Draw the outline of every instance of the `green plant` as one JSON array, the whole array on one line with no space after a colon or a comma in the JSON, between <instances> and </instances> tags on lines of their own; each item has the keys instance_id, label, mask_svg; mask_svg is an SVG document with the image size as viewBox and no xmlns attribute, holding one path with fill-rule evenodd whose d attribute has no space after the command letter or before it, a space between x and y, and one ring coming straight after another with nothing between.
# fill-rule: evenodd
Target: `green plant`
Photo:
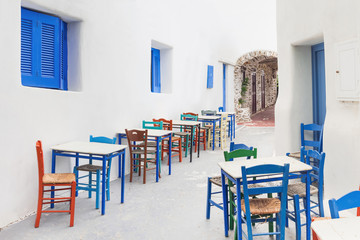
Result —
<instances>
[{"instance_id":1,"label":"green plant","mask_svg":"<svg viewBox=\"0 0 360 240\"><path fill-rule=\"evenodd\" d=\"M243 98L245 95L248 89L249 82L249 78L245 78L242 83L241 86L241 99L240 97L238 101L239 105L241 105L246 102L244 98Z\"/></svg>"}]
</instances>

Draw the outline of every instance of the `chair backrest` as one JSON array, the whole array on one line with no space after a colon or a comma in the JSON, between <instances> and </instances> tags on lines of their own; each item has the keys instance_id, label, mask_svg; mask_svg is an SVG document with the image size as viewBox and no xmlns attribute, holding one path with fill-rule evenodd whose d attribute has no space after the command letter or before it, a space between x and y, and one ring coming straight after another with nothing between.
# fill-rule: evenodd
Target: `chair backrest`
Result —
<instances>
[{"instance_id":1,"label":"chair backrest","mask_svg":"<svg viewBox=\"0 0 360 240\"><path fill-rule=\"evenodd\" d=\"M230 142L230 152L238 149L253 150L253 147L252 146L248 147L247 145L243 144L235 144L234 142ZM257 155L257 149L255 147L256 154L254 155ZM252 156L248 156L247 159L250 159L251 157ZM254 158L256 158L255 156Z\"/></svg>"},{"instance_id":2,"label":"chair backrest","mask_svg":"<svg viewBox=\"0 0 360 240\"><path fill-rule=\"evenodd\" d=\"M172 120L169 120L162 118L158 119L153 119L153 122L162 122L163 126L163 130L172 130ZM155 126L157 125L155 124L154 124Z\"/></svg>"},{"instance_id":3,"label":"chair backrest","mask_svg":"<svg viewBox=\"0 0 360 240\"><path fill-rule=\"evenodd\" d=\"M146 121L144 120L142 123L142 128L145 129L152 129L163 130L163 124L162 122Z\"/></svg>"},{"instance_id":4,"label":"chair backrest","mask_svg":"<svg viewBox=\"0 0 360 240\"><path fill-rule=\"evenodd\" d=\"M144 145L143 145L145 153L144 152L145 156L147 152L147 138L148 130L129 130L125 129L125 130L127 137L130 154L131 156L132 154L132 152L136 146L139 142L144 143Z\"/></svg>"},{"instance_id":5,"label":"chair backrest","mask_svg":"<svg viewBox=\"0 0 360 240\"><path fill-rule=\"evenodd\" d=\"M322 152L323 129L323 127L322 125L314 124L307 124L301 123L301 146L305 147L306 151L308 149L312 149ZM306 136L308 132L311 132L311 136L312 135L310 139L305 139Z\"/></svg>"},{"instance_id":6,"label":"chair backrest","mask_svg":"<svg viewBox=\"0 0 360 240\"><path fill-rule=\"evenodd\" d=\"M360 207L360 190L356 191L354 191L347 194L337 200L333 199L335 198L329 200L329 205L332 219L333 218L339 218L339 212L344 210Z\"/></svg>"},{"instance_id":7,"label":"chair backrest","mask_svg":"<svg viewBox=\"0 0 360 240\"><path fill-rule=\"evenodd\" d=\"M325 153L321 153L321 154L315 150L307 150L304 156L305 158L305 163L311 165L313 169L309 174L310 176L310 180L311 180L310 184L312 184L315 182L317 182L318 189L321 196L323 195L324 174Z\"/></svg>"},{"instance_id":8,"label":"chair backrest","mask_svg":"<svg viewBox=\"0 0 360 240\"><path fill-rule=\"evenodd\" d=\"M201 115L204 115L213 116L217 114L217 111L211 110L201 110Z\"/></svg>"},{"instance_id":9,"label":"chair backrest","mask_svg":"<svg viewBox=\"0 0 360 240\"><path fill-rule=\"evenodd\" d=\"M223 112L224 111L223 107L219 107L218 110L219 112Z\"/></svg>"},{"instance_id":10,"label":"chair backrest","mask_svg":"<svg viewBox=\"0 0 360 240\"><path fill-rule=\"evenodd\" d=\"M103 136L93 137L93 135L90 135L90 142L96 142L100 143L115 144L116 142L116 137L112 138L108 138Z\"/></svg>"},{"instance_id":11,"label":"chair backrest","mask_svg":"<svg viewBox=\"0 0 360 240\"><path fill-rule=\"evenodd\" d=\"M183 113L185 114L181 114L180 117L181 120L186 120L197 121L198 119L198 115L187 114Z\"/></svg>"},{"instance_id":12,"label":"chair backrest","mask_svg":"<svg viewBox=\"0 0 360 240\"><path fill-rule=\"evenodd\" d=\"M221 114L221 123L220 127L222 132L223 130L226 135L227 122L228 116L228 114Z\"/></svg>"},{"instance_id":13,"label":"chair backrest","mask_svg":"<svg viewBox=\"0 0 360 240\"><path fill-rule=\"evenodd\" d=\"M234 158L247 157L245 158L250 159L252 157L256 159L257 157L257 149L255 148L251 150L249 149L238 149L230 152L224 151L224 155L225 161L233 161Z\"/></svg>"},{"instance_id":14,"label":"chair backrest","mask_svg":"<svg viewBox=\"0 0 360 240\"><path fill-rule=\"evenodd\" d=\"M289 168L289 164L286 164L283 166L271 164L263 164L265 165L260 165L252 167L247 168L243 166L241 169L242 175L243 187L245 207L245 211L247 219L251 219L250 216L250 209L249 196L264 194L269 193L276 193L280 194L281 206L280 210L285 211L286 207L287 192L288 184ZM281 185L271 186L273 185L265 185L260 187L248 188L248 175L252 175L249 180L253 180L254 175L258 175L259 174L282 174L282 181Z\"/></svg>"},{"instance_id":15,"label":"chair backrest","mask_svg":"<svg viewBox=\"0 0 360 240\"><path fill-rule=\"evenodd\" d=\"M42 143L39 139L36 143L37 158L38 162L38 169L39 181L39 185L41 185L43 176L44 176L44 163L43 156Z\"/></svg>"}]
</instances>

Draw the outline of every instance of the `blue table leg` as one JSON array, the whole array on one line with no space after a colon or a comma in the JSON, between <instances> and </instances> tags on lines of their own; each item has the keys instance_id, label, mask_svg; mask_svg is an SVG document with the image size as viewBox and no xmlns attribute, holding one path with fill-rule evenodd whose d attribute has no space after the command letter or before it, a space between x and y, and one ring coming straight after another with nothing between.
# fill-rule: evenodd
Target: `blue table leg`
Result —
<instances>
[{"instance_id":1,"label":"blue table leg","mask_svg":"<svg viewBox=\"0 0 360 240\"><path fill-rule=\"evenodd\" d=\"M236 210L237 216L237 227L236 225L237 231L237 239L240 240L242 239L242 227L241 210L241 197L237 197L236 201L237 203L237 212ZM240 179L236 179L236 188L237 196L241 196L240 183ZM248 233L249 239L251 235L251 240L252 238L251 234ZM251 219L246 219L249 221L251 221Z\"/></svg>"},{"instance_id":2,"label":"blue table leg","mask_svg":"<svg viewBox=\"0 0 360 240\"><path fill-rule=\"evenodd\" d=\"M104 215L105 213L105 201L106 185L106 164L107 160L106 156L103 156L102 165L102 186L101 203L101 214Z\"/></svg>"},{"instance_id":3,"label":"blue table leg","mask_svg":"<svg viewBox=\"0 0 360 240\"><path fill-rule=\"evenodd\" d=\"M156 142L156 182L160 181L159 180L159 163L160 165L159 161L160 157L159 156L159 137L157 137L155 138Z\"/></svg>"},{"instance_id":4,"label":"blue table leg","mask_svg":"<svg viewBox=\"0 0 360 240\"><path fill-rule=\"evenodd\" d=\"M75 167L78 167L79 165L79 153L76 153L75 162ZM77 198L78 194L78 190L76 187L76 191L75 195ZM76 184L78 184L78 179L76 179Z\"/></svg>"},{"instance_id":5,"label":"blue table leg","mask_svg":"<svg viewBox=\"0 0 360 240\"><path fill-rule=\"evenodd\" d=\"M124 152L120 155L121 157L121 166L122 164L121 168L122 170L121 177L121 203L124 203L124 193L125 177L125 150L122 151Z\"/></svg>"},{"instance_id":6,"label":"blue table leg","mask_svg":"<svg viewBox=\"0 0 360 240\"><path fill-rule=\"evenodd\" d=\"M170 134L169 139L169 175L171 175L171 167L172 153L172 134Z\"/></svg>"},{"instance_id":7,"label":"blue table leg","mask_svg":"<svg viewBox=\"0 0 360 240\"><path fill-rule=\"evenodd\" d=\"M223 170L221 170L222 187L223 201L223 206L224 222L224 226L225 236L228 237L229 221L228 215L229 217L228 210L228 199L227 184L225 180L225 176L223 172Z\"/></svg>"},{"instance_id":8,"label":"blue table leg","mask_svg":"<svg viewBox=\"0 0 360 240\"><path fill-rule=\"evenodd\" d=\"M55 173L56 161L56 154L54 150L52 150L52 168L51 172L54 173ZM55 192L53 191L51 191L51 198L54 198L55 194ZM51 203L50 206L52 208L54 208L54 203ZM51 189L53 190L56 188L52 186Z\"/></svg>"},{"instance_id":9,"label":"blue table leg","mask_svg":"<svg viewBox=\"0 0 360 240\"><path fill-rule=\"evenodd\" d=\"M236 117L235 119L235 114L233 114L233 138L235 139L236 125L236 119L235 121Z\"/></svg>"},{"instance_id":10,"label":"blue table leg","mask_svg":"<svg viewBox=\"0 0 360 240\"><path fill-rule=\"evenodd\" d=\"M213 143L212 150L214 150L215 146L215 127L216 123L215 120L211 123L213 123Z\"/></svg>"},{"instance_id":11,"label":"blue table leg","mask_svg":"<svg viewBox=\"0 0 360 240\"><path fill-rule=\"evenodd\" d=\"M306 173L306 239L309 240L311 239L311 227L310 229L311 224L310 207L310 175L308 170Z\"/></svg>"}]
</instances>

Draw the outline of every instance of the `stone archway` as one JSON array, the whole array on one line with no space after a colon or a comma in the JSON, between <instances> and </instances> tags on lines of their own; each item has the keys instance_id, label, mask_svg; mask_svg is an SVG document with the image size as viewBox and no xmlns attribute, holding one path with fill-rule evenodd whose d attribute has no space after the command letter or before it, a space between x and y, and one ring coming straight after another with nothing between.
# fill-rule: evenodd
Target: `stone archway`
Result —
<instances>
[{"instance_id":1,"label":"stone archway","mask_svg":"<svg viewBox=\"0 0 360 240\"><path fill-rule=\"evenodd\" d=\"M236 114L236 122L246 122L251 121L250 115L262 111L270 106L273 106L276 102L278 89L277 86L277 72L278 68L277 59L277 53L272 51L261 50L257 51L253 51L245 54L238 59L234 71L234 102ZM239 101L240 97L242 102L240 107ZM243 84L248 82L247 86Z\"/></svg>"}]
</instances>

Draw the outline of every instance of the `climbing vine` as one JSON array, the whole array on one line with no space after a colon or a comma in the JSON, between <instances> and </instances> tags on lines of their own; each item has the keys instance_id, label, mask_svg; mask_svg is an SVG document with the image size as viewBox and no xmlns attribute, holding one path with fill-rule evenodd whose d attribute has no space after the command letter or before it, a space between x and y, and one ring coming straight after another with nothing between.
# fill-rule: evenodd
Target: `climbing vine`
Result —
<instances>
[{"instance_id":1,"label":"climbing vine","mask_svg":"<svg viewBox=\"0 0 360 240\"><path fill-rule=\"evenodd\" d=\"M241 87L241 96L238 101L238 102L240 106L244 103L246 102L244 96L245 98L245 95L248 89L249 82L249 78L245 78L242 82Z\"/></svg>"}]
</instances>

